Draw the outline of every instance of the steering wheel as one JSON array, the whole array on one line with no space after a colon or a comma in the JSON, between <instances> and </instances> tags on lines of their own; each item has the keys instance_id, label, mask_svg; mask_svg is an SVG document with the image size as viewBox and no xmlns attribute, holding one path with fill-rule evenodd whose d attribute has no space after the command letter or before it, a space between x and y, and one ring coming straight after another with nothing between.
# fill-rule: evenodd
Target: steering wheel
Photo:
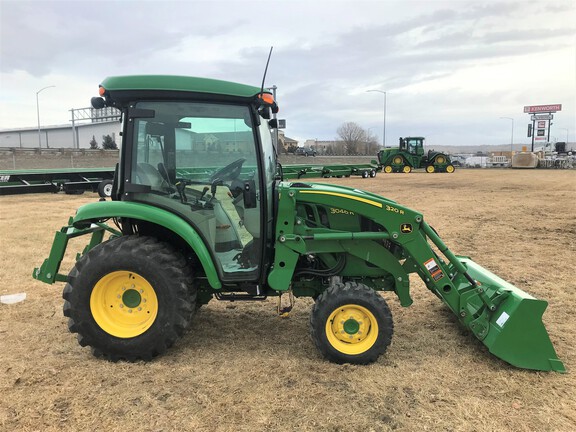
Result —
<instances>
[{"instance_id":1,"label":"steering wheel","mask_svg":"<svg viewBox=\"0 0 576 432\"><path fill-rule=\"evenodd\" d=\"M215 172L210 176L209 180L211 183L217 180L222 180L220 181L229 180L233 180L237 178L240 174L243 163L247 160L245 158L241 158L220 169Z\"/></svg>"}]
</instances>

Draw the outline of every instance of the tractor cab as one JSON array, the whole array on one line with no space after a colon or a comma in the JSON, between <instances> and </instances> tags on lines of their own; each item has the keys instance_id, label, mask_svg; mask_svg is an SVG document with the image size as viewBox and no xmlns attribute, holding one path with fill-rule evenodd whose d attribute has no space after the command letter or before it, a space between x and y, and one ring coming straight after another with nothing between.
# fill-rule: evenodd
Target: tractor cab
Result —
<instances>
[{"instance_id":1,"label":"tractor cab","mask_svg":"<svg viewBox=\"0 0 576 432\"><path fill-rule=\"evenodd\" d=\"M268 121L271 104L263 102L259 88L237 85L236 96L230 94L225 98L218 94L222 82L179 76L170 84L171 88L180 88L177 92L167 89L165 77L150 77L148 91L141 85L139 91L128 91L122 88L124 77L108 78L102 85L106 105L111 104L121 109L125 115L121 159L112 199L140 203L163 209L183 219L198 233L209 252L223 283L237 281L258 283L265 255L265 241L272 229L272 192L276 171L276 159ZM156 231L162 228L149 223L135 222L134 232ZM131 229L129 221L124 221L122 229ZM95 105L101 104L98 97ZM148 232L157 236L158 232Z\"/></svg>"},{"instance_id":2,"label":"tractor cab","mask_svg":"<svg viewBox=\"0 0 576 432\"><path fill-rule=\"evenodd\" d=\"M399 149L413 155L423 156L424 152L423 144L425 137L406 137L404 138L400 137L399 142Z\"/></svg>"}]
</instances>

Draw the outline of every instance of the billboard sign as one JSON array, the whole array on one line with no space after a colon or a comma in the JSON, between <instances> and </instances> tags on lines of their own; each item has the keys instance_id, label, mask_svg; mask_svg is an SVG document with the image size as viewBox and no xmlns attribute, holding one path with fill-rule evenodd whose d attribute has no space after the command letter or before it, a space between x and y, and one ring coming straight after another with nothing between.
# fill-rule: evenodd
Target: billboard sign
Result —
<instances>
[{"instance_id":1,"label":"billboard sign","mask_svg":"<svg viewBox=\"0 0 576 432\"><path fill-rule=\"evenodd\" d=\"M551 104L549 105L525 106L524 107L524 113L535 113L548 112L546 113L561 111L563 105L559 104Z\"/></svg>"},{"instance_id":2,"label":"billboard sign","mask_svg":"<svg viewBox=\"0 0 576 432\"><path fill-rule=\"evenodd\" d=\"M532 122L533 121L540 120L552 120L553 118L553 114L533 114L531 117Z\"/></svg>"}]
</instances>

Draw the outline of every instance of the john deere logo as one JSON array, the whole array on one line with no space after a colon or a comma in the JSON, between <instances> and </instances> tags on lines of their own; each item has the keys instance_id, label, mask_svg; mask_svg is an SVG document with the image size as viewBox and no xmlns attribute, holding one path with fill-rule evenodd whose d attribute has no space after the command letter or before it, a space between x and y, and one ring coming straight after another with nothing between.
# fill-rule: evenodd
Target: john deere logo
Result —
<instances>
[{"instance_id":1,"label":"john deere logo","mask_svg":"<svg viewBox=\"0 0 576 432\"><path fill-rule=\"evenodd\" d=\"M404 223L406 224L402 224L400 228L401 232L407 234L412 232L413 230L412 225L410 224Z\"/></svg>"}]
</instances>

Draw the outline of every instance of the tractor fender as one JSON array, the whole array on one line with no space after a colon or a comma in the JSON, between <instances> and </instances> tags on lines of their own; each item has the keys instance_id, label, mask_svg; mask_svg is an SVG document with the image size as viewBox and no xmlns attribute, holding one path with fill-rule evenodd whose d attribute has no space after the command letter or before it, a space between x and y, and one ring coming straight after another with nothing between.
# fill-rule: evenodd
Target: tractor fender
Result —
<instances>
[{"instance_id":1,"label":"tractor fender","mask_svg":"<svg viewBox=\"0 0 576 432\"><path fill-rule=\"evenodd\" d=\"M222 286L211 256L200 235L196 232L194 228L177 216L165 210L155 207L140 203L120 201L103 201L92 203L79 207L71 223L76 227L84 226L83 222L87 222L100 221L111 218L118 218L122 217L135 219L157 224L173 232L181 238L187 243L197 256L205 272L208 281L213 289L220 289Z\"/></svg>"}]
</instances>

